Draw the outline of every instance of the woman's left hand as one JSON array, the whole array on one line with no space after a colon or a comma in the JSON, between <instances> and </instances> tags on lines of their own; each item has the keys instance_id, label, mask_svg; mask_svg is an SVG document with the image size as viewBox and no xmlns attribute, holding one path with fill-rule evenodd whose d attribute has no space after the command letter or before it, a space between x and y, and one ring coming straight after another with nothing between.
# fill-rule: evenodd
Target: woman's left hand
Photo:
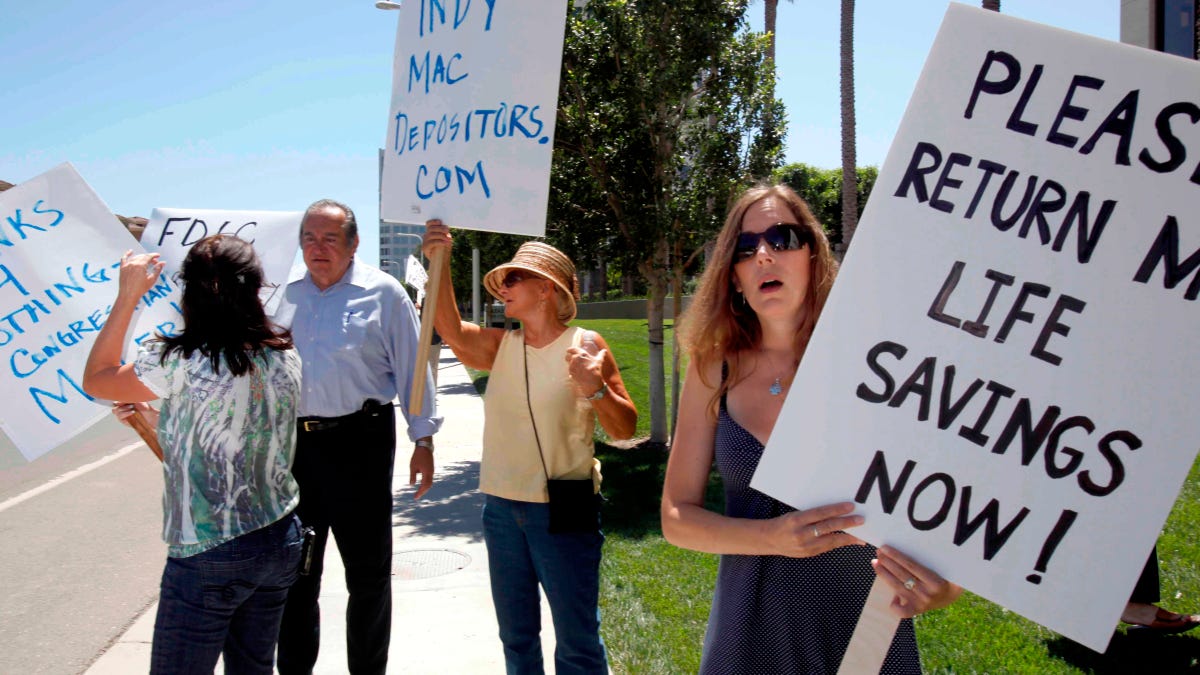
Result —
<instances>
[{"instance_id":1,"label":"woman's left hand","mask_svg":"<svg viewBox=\"0 0 1200 675\"><path fill-rule=\"evenodd\" d=\"M593 343L593 349L590 351L582 347L569 347L565 356L568 367L568 373L574 384L579 395L585 397L591 396L601 389L605 382L603 374L603 363L607 350L602 348L596 351Z\"/></svg>"},{"instance_id":2,"label":"woman's left hand","mask_svg":"<svg viewBox=\"0 0 1200 675\"><path fill-rule=\"evenodd\" d=\"M945 607L956 601L963 591L961 587L946 580L936 573L893 548L885 546L877 549L877 559L871 562L878 577L884 580L896 593L890 607L893 612L902 618L911 618L921 613Z\"/></svg>"}]
</instances>

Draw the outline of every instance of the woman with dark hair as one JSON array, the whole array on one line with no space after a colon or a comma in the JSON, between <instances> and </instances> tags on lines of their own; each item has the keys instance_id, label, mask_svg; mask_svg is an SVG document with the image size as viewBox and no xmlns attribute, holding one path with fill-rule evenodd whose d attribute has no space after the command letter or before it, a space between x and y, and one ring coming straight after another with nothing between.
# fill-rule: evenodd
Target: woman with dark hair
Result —
<instances>
[{"instance_id":1,"label":"woman with dark hair","mask_svg":"<svg viewBox=\"0 0 1200 675\"><path fill-rule=\"evenodd\" d=\"M896 592L890 608L903 618L881 672L920 672L920 663L910 617L954 602L962 590L893 548L872 548L845 531L864 522L849 501L798 511L750 487L750 482L836 276L837 264L821 227L801 198L787 186L758 186L745 191L731 208L695 297L682 322L681 339L691 355L663 491L661 520L665 537L676 546L722 555L701 663L701 673L808 673L837 671L876 574ZM707 510L703 500L714 460L724 482L726 506L724 515Z\"/></svg>"},{"instance_id":2,"label":"woman with dark hair","mask_svg":"<svg viewBox=\"0 0 1200 675\"><path fill-rule=\"evenodd\" d=\"M271 673L276 640L287 592L297 575L301 544L300 523L292 513L300 497L290 470L295 444L295 405L299 394L300 364L288 333L269 323L258 296L264 277L252 245L235 237L220 235L201 240L189 252L181 268L183 332L144 341L134 362L121 364L124 340L139 300L154 284L163 267L156 254L125 254L120 263L118 296L87 360L83 388L94 397L137 403L163 398L156 426L164 457L164 539L170 548L163 574L151 656L151 673L211 673L222 652L227 673Z\"/></svg>"}]
</instances>

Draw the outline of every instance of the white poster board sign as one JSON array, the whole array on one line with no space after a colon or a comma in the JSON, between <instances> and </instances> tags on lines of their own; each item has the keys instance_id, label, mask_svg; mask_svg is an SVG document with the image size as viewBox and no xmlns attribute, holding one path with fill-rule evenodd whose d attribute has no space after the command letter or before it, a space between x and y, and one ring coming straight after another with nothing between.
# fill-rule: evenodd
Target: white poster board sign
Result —
<instances>
[{"instance_id":1,"label":"white poster board sign","mask_svg":"<svg viewBox=\"0 0 1200 675\"><path fill-rule=\"evenodd\" d=\"M404 3L400 11L393 70L393 93L384 152L380 213L384 221L422 224L430 218L440 218L452 227L539 236L544 234L567 0L495 0L468 2L438 2L415 0Z\"/></svg>"},{"instance_id":2,"label":"white poster board sign","mask_svg":"<svg viewBox=\"0 0 1200 675\"><path fill-rule=\"evenodd\" d=\"M1200 338L1200 170L1200 64L955 4L950 6L752 485L798 508L853 499L867 522L853 534L907 551L952 581L1094 649L1103 651L1200 444L1200 420L1192 387L1200 378L1200 362L1192 351Z\"/></svg>"},{"instance_id":3,"label":"white poster board sign","mask_svg":"<svg viewBox=\"0 0 1200 675\"><path fill-rule=\"evenodd\" d=\"M182 263L191 247L205 237L220 234L236 236L254 245L255 251L263 267L264 285L260 295L268 315L273 314L281 301L299 246L299 232L303 211L257 211L202 209L154 208L140 242L147 251L160 253L160 259L166 263L164 271L177 283Z\"/></svg>"},{"instance_id":4,"label":"white poster board sign","mask_svg":"<svg viewBox=\"0 0 1200 675\"><path fill-rule=\"evenodd\" d=\"M141 251L141 247L70 164L64 164L0 194L0 357L4 366L0 367L0 426L27 459L39 457L110 413L106 405L99 405L80 388L85 364L95 337L104 324L117 293L117 269L125 250ZM156 332L176 332L178 288L165 276L141 299L131 331L134 345Z\"/></svg>"}]
</instances>

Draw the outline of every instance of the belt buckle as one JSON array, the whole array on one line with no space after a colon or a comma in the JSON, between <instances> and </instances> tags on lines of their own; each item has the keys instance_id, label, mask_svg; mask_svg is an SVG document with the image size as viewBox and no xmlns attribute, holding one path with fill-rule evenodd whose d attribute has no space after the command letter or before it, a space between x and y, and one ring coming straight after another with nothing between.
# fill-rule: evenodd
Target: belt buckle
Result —
<instances>
[{"instance_id":1,"label":"belt buckle","mask_svg":"<svg viewBox=\"0 0 1200 675\"><path fill-rule=\"evenodd\" d=\"M303 431L308 432L318 431L320 428L320 421L316 420L305 420L303 423Z\"/></svg>"}]
</instances>

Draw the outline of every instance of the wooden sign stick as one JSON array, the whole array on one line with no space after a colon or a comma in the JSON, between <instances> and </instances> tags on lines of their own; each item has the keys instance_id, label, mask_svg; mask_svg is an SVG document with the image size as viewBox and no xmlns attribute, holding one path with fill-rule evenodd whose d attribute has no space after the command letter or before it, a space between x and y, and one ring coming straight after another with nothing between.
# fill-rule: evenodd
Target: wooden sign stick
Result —
<instances>
[{"instance_id":1,"label":"wooden sign stick","mask_svg":"<svg viewBox=\"0 0 1200 675\"><path fill-rule=\"evenodd\" d=\"M838 675L861 675L879 673L901 619L888 608L894 597L894 592L878 575L874 581L844 657L838 671Z\"/></svg>"},{"instance_id":2,"label":"wooden sign stick","mask_svg":"<svg viewBox=\"0 0 1200 675\"><path fill-rule=\"evenodd\" d=\"M438 298L445 262L446 247L439 246L434 249L431 256L425 299L421 315L420 335L418 349L410 392L410 406L417 406L418 414L428 412L423 410L422 402L424 393L426 369L430 351Z\"/></svg>"},{"instance_id":3,"label":"wooden sign stick","mask_svg":"<svg viewBox=\"0 0 1200 675\"><path fill-rule=\"evenodd\" d=\"M134 414L128 418L130 425L137 433L159 460L161 462L164 460L163 451L158 441L155 429L151 427L147 420L141 411L135 409Z\"/></svg>"}]
</instances>

